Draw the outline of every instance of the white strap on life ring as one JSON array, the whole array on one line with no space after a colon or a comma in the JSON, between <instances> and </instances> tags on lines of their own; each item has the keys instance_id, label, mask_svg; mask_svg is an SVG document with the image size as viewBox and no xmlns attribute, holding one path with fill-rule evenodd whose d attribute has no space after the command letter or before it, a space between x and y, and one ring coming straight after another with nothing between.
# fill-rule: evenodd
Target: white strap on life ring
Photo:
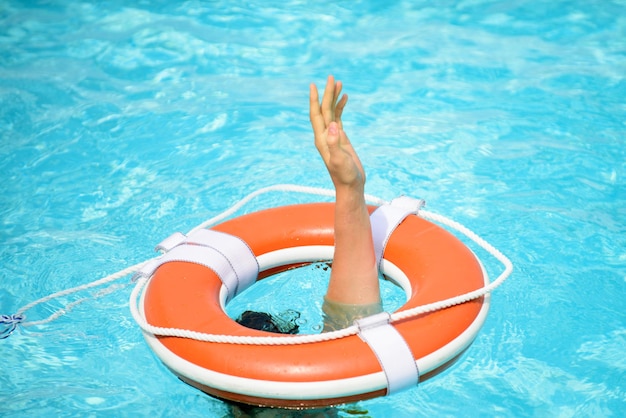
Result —
<instances>
[{"instance_id":1,"label":"white strap on life ring","mask_svg":"<svg viewBox=\"0 0 626 418\"><path fill-rule=\"evenodd\" d=\"M355 320L354 324L359 328L359 337L368 344L378 359L387 380L387 396L408 388L417 386L419 379L419 371L409 346L395 327L390 324L390 313L382 312L378 314Z\"/></svg>"},{"instance_id":2,"label":"white strap on life ring","mask_svg":"<svg viewBox=\"0 0 626 418\"><path fill-rule=\"evenodd\" d=\"M392 394L404 389L416 386L419 381L419 371L410 348L402 336L390 322L390 314L386 312L355 320L354 324L359 328L359 335L362 340L367 343L376 356L385 374L387 381L387 395ZM378 208L371 214L370 218L374 247L378 269L380 269L385 249L391 235L404 219L411 214L416 214L425 204L424 200L401 196Z\"/></svg>"},{"instance_id":3,"label":"white strap on life ring","mask_svg":"<svg viewBox=\"0 0 626 418\"><path fill-rule=\"evenodd\" d=\"M408 216L412 214L417 214L421 208L425 205L425 201L421 199L416 199L405 196L401 196L394 199L388 204L383 205L376 209L370 216L373 240L377 263L378 268L380 269L386 245L391 235L399 224Z\"/></svg>"},{"instance_id":4,"label":"white strap on life ring","mask_svg":"<svg viewBox=\"0 0 626 418\"><path fill-rule=\"evenodd\" d=\"M176 261L189 262L205 266L214 271L222 281L228 292L228 301L247 288L255 282L259 271L259 264L253 252L245 242L236 236L207 229L199 229L187 236L179 232L174 233L156 246L156 250L165 252L162 256L148 263L139 270L132 279L136 280L140 277L150 278L158 267L166 263Z\"/></svg>"}]
</instances>

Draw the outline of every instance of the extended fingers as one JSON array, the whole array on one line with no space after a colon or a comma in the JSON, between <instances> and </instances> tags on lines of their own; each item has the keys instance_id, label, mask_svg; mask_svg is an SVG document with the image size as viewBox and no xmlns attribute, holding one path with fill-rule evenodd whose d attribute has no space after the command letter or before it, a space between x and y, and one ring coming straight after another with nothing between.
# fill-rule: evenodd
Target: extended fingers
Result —
<instances>
[{"instance_id":1,"label":"extended fingers","mask_svg":"<svg viewBox=\"0 0 626 418\"><path fill-rule=\"evenodd\" d=\"M316 85L312 83L310 85L310 108L309 110L310 120L314 133L316 137L323 132L326 128L326 124L320 108L318 91Z\"/></svg>"},{"instance_id":2,"label":"extended fingers","mask_svg":"<svg viewBox=\"0 0 626 418\"><path fill-rule=\"evenodd\" d=\"M333 111L333 118L332 120L338 123L340 128L342 128L342 124L341 117L346 104L349 97L345 94L341 95L342 90L343 86L341 81L337 80L335 86L332 109Z\"/></svg>"},{"instance_id":3,"label":"extended fingers","mask_svg":"<svg viewBox=\"0 0 626 418\"><path fill-rule=\"evenodd\" d=\"M347 104L348 99L348 95L344 94L336 105L335 110L335 119L339 124L341 128L342 126L341 117L346 104Z\"/></svg>"},{"instance_id":4,"label":"extended fingers","mask_svg":"<svg viewBox=\"0 0 626 418\"><path fill-rule=\"evenodd\" d=\"M340 119L347 101L347 95L341 96L342 86L341 81L336 81L332 75L329 75L327 80L322 98L321 105L318 105L326 127L333 121L336 121L341 124L341 120ZM315 95L313 97L313 88L312 86L311 103L311 109L313 109L313 101L318 102L319 98L316 87L314 90Z\"/></svg>"},{"instance_id":5,"label":"extended fingers","mask_svg":"<svg viewBox=\"0 0 626 418\"><path fill-rule=\"evenodd\" d=\"M309 112L311 124L315 135L315 140L317 148L324 155L327 151L327 132L332 122L336 122L339 130L343 129L341 117L348 99L347 95L341 95L342 87L341 81L335 81L334 77L331 75L328 77L320 105L318 89L314 83L310 83L310 92L309 103L310 107Z\"/></svg>"},{"instance_id":6,"label":"extended fingers","mask_svg":"<svg viewBox=\"0 0 626 418\"><path fill-rule=\"evenodd\" d=\"M340 96L342 89L342 82L338 80L337 80L334 87L333 102L333 103L336 107L336 104Z\"/></svg>"},{"instance_id":7,"label":"extended fingers","mask_svg":"<svg viewBox=\"0 0 626 418\"><path fill-rule=\"evenodd\" d=\"M334 119L334 111L336 98L335 96L336 84L333 76L329 74L326 84L324 92L322 99L321 107L321 111L325 122L327 127Z\"/></svg>"}]
</instances>

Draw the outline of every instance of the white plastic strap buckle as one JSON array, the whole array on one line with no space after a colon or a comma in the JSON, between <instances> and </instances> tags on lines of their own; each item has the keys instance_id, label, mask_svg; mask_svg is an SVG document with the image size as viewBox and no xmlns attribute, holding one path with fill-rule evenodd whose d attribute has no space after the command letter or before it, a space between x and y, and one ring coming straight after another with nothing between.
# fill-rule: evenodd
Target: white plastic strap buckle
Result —
<instances>
[{"instance_id":1,"label":"white plastic strap buckle","mask_svg":"<svg viewBox=\"0 0 626 418\"><path fill-rule=\"evenodd\" d=\"M370 218L375 252L376 256L377 264L380 269L385 249L391 235L404 219L411 214L418 214L419 210L425 205L425 201L421 199L416 199L405 196L401 196L392 200L389 204L383 205L378 208L371 214Z\"/></svg>"},{"instance_id":2,"label":"white plastic strap buckle","mask_svg":"<svg viewBox=\"0 0 626 418\"><path fill-rule=\"evenodd\" d=\"M165 239L155 247L155 251L159 251L164 253L170 251L175 247L185 243L188 237L183 234L179 232L172 233L172 235Z\"/></svg>"},{"instance_id":3,"label":"white plastic strap buckle","mask_svg":"<svg viewBox=\"0 0 626 418\"><path fill-rule=\"evenodd\" d=\"M240 293L256 281L259 270L258 261L249 246L242 240L235 236L208 229L201 229L189 235L189 236L176 232L156 246L156 251L164 251L163 255L145 264L133 277L134 282L140 277L150 278L157 268L166 263L176 261L189 262L202 265L214 271L223 283L228 292L228 300Z\"/></svg>"},{"instance_id":4,"label":"white plastic strap buckle","mask_svg":"<svg viewBox=\"0 0 626 418\"><path fill-rule=\"evenodd\" d=\"M417 386L419 379L419 370L409 346L395 327L390 324L390 315L386 311L378 314L356 320L354 324L359 328L359 337L368 344L378 359L387 380L387 395L409 388Z\"/></svg>"}]
</instances>

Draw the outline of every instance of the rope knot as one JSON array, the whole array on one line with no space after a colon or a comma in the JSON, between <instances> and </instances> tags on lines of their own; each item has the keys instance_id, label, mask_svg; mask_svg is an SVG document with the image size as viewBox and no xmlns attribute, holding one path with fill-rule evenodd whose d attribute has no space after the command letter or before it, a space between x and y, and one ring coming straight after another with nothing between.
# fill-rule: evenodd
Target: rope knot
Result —
<instances>
[{"instance_id":1,"label":"rope knot","mask_svg":"<svg viewBox=\"0 0 626 418\"><path fill-rule=\"evenodd\" d=\"M10 315L0 315L0 324L5 328L0 331L0 339L4 339L11 335L20 323L24 321L25 317L23 314L14 314Z\"/></svg>"}]
</instances>

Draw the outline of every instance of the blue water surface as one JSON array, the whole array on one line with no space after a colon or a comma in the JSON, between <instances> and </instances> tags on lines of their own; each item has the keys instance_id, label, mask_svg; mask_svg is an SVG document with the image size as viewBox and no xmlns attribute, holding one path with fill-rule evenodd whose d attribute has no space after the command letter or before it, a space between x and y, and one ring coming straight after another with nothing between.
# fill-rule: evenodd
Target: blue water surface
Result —
<instances>
[{"instance_id":1,"label":"blue water surface","mask_svg":"<svg viewBox=\"0 0 626 418\"><path fill-rule=\"evenodd\" d=\"M367 193L387 199L403 194L427 199L429 209L453 218L470 227L510 257L517 270L493 295L490 315L474 343L454 366L416 388L395 395L319 412L331 416L484 416L597 417L626 415L626 3L622 1L354 1L326 2L286 1L88 2L0 0L0 314L11 314L30 302L54 292L96 280L152 257L154 245L174 231L185 231L226 209L252 191L278 182L332 187L314 147L308 121L308 83L322 84L330 72L343 81L350 98L343 122L368 171ZM129 277L114 284L41 304L27 312L28 320L40 320L70 304L68 313L45 325L19 328L1 343L0 416L235 416L241 412L180 382L153 356L128 311ZM273 192L251 202L244 211L320 198ZM500 265L488 258L484 261L493 278L500 272Z\"/></svg>"}]
</instances>

